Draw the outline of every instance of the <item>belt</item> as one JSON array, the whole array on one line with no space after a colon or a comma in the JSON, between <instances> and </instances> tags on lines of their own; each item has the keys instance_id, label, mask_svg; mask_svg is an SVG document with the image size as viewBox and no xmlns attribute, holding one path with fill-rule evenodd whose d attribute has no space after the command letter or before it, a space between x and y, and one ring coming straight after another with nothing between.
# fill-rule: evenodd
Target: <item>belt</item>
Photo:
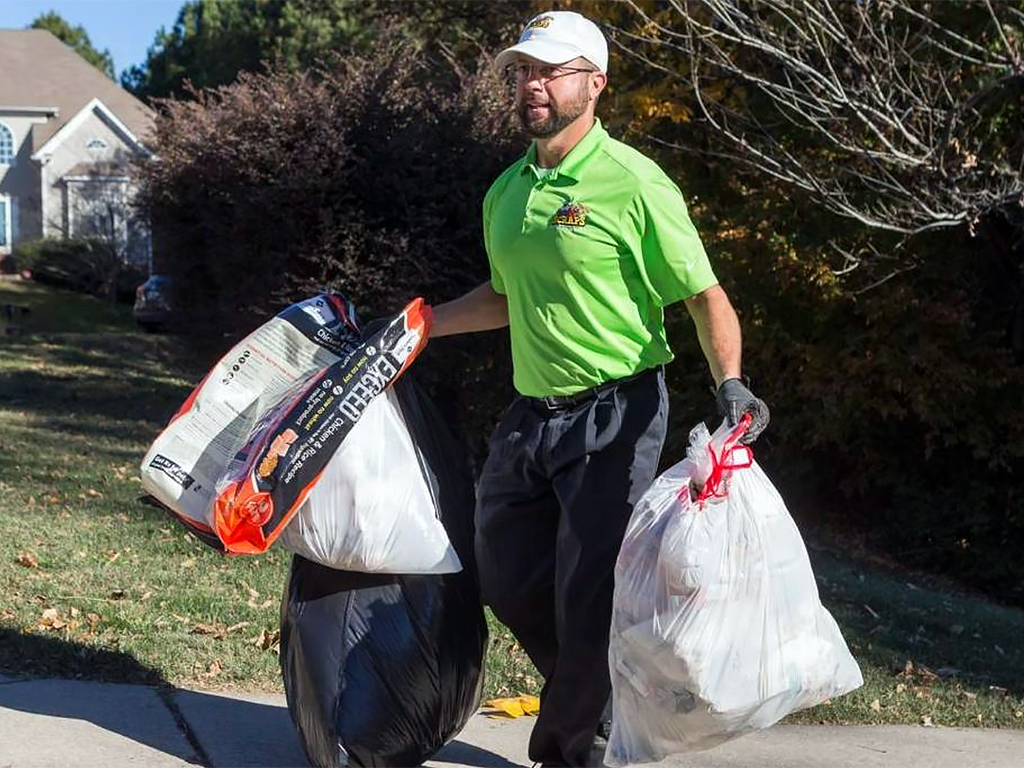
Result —
<instances>
[{"instance_id":1,"label":"belt","mask_svg":"<svg viewBox=\"0 0 1024 768\"><path fill-rule=\"evenodd\" d=\"M568 395L557 395L537 398L537 397L522 396L523 398L538 409L552 411L559 411L572 408L594 399L602 393L620 386L645 378L662 370L662 365L654 368L650 368L628 377L613 380L579 392Z\"/></svg>"}]
</instances>

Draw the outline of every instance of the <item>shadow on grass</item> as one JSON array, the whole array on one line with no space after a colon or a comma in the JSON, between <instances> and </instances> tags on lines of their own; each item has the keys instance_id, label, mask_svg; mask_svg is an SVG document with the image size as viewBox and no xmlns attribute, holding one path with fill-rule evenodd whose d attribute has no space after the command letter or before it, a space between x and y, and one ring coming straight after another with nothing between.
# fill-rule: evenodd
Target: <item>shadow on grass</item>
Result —
<instances>
[{"instance_id":1,"label":"shadow on grass","mask_svg":"<svg viewBox=\"0 0 1024 768\"><path fill-rule=\"evenodd\" d=\"M0 371L0 405L15 410L57 418L65 417L70 414L87 416L94 420L142 421L163 424L188 394L190 387L181 381L198 381L199 375L189 371L176 376L179 368L173 367L173 356L145 344L135 344L139 337L104 337L98 340L103 346L78 349L65 345L48 346L37 350L6 348L3 353L12 361L19 357L24 363L13 370ZM45 362L45 367L30 364L33 357Z\"/></svg>"},{"instance_id":2,"label":"shadow on grass","mask_svg":"<svg viewBox=\"0 0 1024 768\"><path fill-rule=\"evenodd\" d=\"M167 685L159 671L143 664L130 654L114 650L95 648L82 644L34 633L26 634L8 627L0 627L0 674L15 677L53 677L151 685Z\"/></svg>"},{"instance_id":3,"label":"shadow on grass","mask_svg":"<svg viewBox=\"0 0 1024 768\"><path fill-rule=\"evenodd\" d=\"M1024 634L1024 610L997 605L968 596L947 593L919 586L877 568L863 568L838 553L811 547L810 553L822 601L835 617L856 656L897 675L909 661L919 670L922 664L942 677L984 690L994 685L1016 695L1024 694L1024 647L1019 640Z\"/></svg>"}]
</instances>

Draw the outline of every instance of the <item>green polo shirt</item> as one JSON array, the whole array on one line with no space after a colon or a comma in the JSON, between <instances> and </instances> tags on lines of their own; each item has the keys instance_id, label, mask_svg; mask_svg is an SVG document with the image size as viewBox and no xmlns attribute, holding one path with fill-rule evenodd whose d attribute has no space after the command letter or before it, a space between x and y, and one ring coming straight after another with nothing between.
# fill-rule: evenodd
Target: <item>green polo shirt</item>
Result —
<instances>
[{"instance_id":1,"label":"green polo shirt","mask_svg":"<svg viewBox=\"0 0 1024 768\"><path fill-rule=\"evenodd\" d=\"M493 289L508 298L515 388L522 394L535 397L570 394L668 362L673 357L665 336L663 307L707 289L717 282L677 185L649 158L609 136L599 120L553 171L544 176L537 166L535 145L492 184L483 203L483 226Z\"/></svg>"}]
</instances>

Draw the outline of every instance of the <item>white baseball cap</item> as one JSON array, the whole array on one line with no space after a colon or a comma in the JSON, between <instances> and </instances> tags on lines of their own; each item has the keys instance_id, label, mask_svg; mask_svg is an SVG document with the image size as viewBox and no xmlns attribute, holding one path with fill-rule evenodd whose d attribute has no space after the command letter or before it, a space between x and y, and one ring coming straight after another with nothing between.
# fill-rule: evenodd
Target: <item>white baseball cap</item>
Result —
<instances>
[{"instance_id":1,"label":"white baseball cap","mask_svg":"<svg viewBox=\"0 0 1024 768\"><path fill-rule=\"evenodd\" d=\"M496 66L503 68L513 62L517 54L522 54L549 64L563 64L578 57L585 58L603 72L607 70L608 52L606 40L596 24L578 13L563 11L552 11L535 16L525 27L517 43L498 54L495 61Z\"/></svg>"}]
</instances>

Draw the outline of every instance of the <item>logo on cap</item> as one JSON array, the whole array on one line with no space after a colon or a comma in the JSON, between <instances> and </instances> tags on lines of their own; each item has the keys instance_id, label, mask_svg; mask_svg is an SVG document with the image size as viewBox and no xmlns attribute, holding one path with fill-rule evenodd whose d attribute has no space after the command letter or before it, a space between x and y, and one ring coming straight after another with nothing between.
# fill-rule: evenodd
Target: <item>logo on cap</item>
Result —
<instances>
[{"instance_id":1,"label":"logo on cap","mask_svg":"<svg viewBox=\"0 0 1024 768\"><path fill-rule=\"evenodd\" d=\"M586 225L588 210L585 206L570 199L562 205L552 218L551 223L552 226L559 226L582 227Z\"/></svg>"},{"instance_id":2,"label":"logo on cap","mask_svg":"<svg viewBox=\"0 0 1024 768\"><path fill-rule=\"evenodd\" d=\"M552 17L539 17L534 19L527 25L527 29L542 28L548 28L552 22Z\"/></svg>"}]
</instances>

